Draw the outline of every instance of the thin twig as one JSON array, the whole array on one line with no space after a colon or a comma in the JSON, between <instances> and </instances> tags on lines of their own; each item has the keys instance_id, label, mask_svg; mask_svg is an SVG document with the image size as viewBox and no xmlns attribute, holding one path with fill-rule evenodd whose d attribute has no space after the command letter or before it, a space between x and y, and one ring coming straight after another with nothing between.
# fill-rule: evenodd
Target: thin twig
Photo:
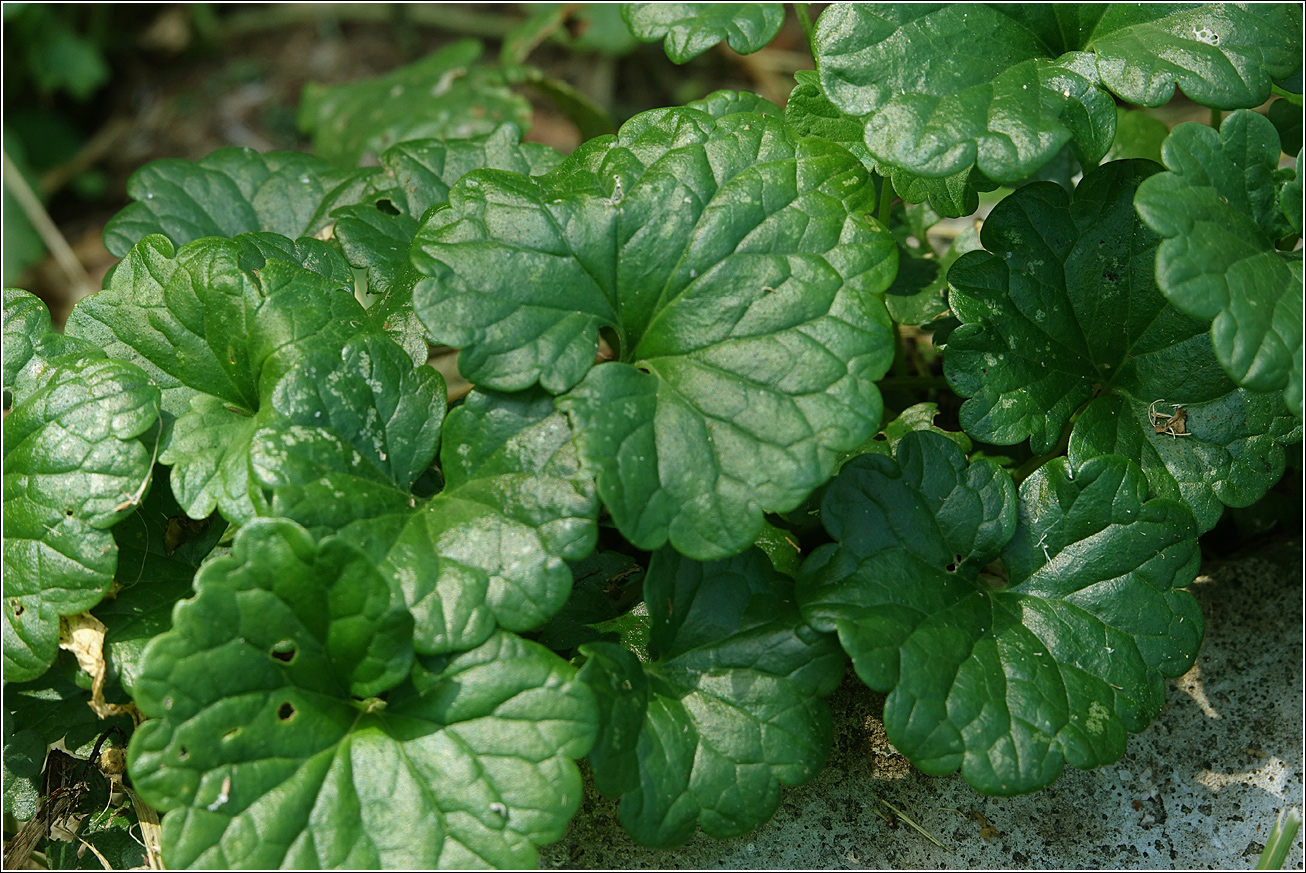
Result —
<instances>
[{"instance_id":1,"label":"thin twig","mask_svg":"<svg viewBox=\"0 0 1306 873\"><path fill-rule=\"evenodd\" d=\"M95 293L96 289L88 274L36 195L5 150L3 154L3 176L4 184L14 196L23 212L35 229L65 275L73 291L72 302Z\"/></svg>"}]
</instances>

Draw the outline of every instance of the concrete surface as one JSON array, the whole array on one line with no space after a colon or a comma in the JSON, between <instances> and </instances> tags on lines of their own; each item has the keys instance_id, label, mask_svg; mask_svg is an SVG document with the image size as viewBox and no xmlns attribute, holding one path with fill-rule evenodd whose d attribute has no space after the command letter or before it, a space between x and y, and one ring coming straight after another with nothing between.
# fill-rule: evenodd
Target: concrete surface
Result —
<instances>
[{"instance_id":1,"label":"concrete surface","mask_svg":"<svg viewBox=\"0 0 1306 873\"><path fill-rule=\"evenodd\" d=\"M1303 807L1303 754L1302 541L1299 536L1207 568L1192 587L1207 620L1206 638L1193 671L1169 684L1166 708L1145 733L1131 736L1125 756L1113 765L1087 772L1068 768L1060 780L1039 793L1013 798L989 798L972 791L958 775L931 778L916 771L886 743L877 715L883 700L851 677L830 697L837 732L829 766L809 785L786 790L773 820L748 836L718 842L699 833L679 850L653 851L634 844L620 827L616 802L588 790L581 812L561 841L541 850L540 867L617 869L636 868L1013 868L1252 869L1281 807ZM1299 832L1284 869L1303 868L1303 835ZM938 839L941 848L906 824L883 801L887 801Z\"/></svg>"}]
</instances>

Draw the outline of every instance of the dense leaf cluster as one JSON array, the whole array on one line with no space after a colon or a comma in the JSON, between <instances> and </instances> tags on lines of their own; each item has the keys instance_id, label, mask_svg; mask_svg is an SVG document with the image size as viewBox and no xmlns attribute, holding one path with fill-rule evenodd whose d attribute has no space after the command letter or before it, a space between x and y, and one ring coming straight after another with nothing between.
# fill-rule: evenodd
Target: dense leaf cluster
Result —
<instances>
[{"instance_id":1,"label":"dense leaf cluster","mask_svg":"<svg viewBox=\"0 0 1306 873\"><path fill-rule=\"evenodd\" d=\"M1280 131L1254 111L1272 91L1300 106L1300 8L835 4L807 27L817 70L800 74L787 108L733 91L641 114L565 156L519 139L530 113L507 84L531 79L523 58L560 23L544 11L507 41L501 65L477 64L481 45L464 41L380 80L307 92L300 115L317 155L224 149L198 162L160 161L139 170L105 243L122 261L58 334L36 297L4 292L4 636L6 805L30 810L42 746L70 729L45 715L54 700L77 699L57 660L65 617L90 611L106 624L111 686L145 718L131 736L127 766L140 796L163 813L164 860L173 867L527 867L579 809L583 756L634 838L653 847L749 832L776 810L781 788L813 778L830 750L829 695L850 663L862 682L888 695L883 718L892 743L927 773L961 772L980 791L1002 795L1041 789L1064 769L1111 763L1162 708L1166 681L1193 665L1204 621L1186 587L1198 572L1197 536L1274 486L1302 429L1301 167L1280 170ZM742 53L766 46L784 21L779 4L626 4L629 31L682 62L723 40ZM964 434L934 427L935 402L892 406L902 325L933 331ZM1233 111L1218 128L1188 124L1166 133L1115 106L1164 104L1177 86L1202 105ZM980 230L938 254L923 240L940 215L966 216L1006 185ZM427 344L454 346L471 392L451 399Z\"/></svg>"}]
</instances>

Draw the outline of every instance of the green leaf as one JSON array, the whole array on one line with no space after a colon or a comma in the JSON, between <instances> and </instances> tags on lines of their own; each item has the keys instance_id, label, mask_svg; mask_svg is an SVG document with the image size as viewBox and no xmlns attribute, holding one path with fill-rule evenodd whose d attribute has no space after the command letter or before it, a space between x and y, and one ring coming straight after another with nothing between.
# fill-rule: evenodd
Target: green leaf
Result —
<instances>
[{"instance_id":1,"label":"green leaf","mask_svg":"<svg viewBox=\"0 0 1306 873\"><path fill-rule=\"evenodd\" d=\"M776 118L743 112L716 119L690 109L647 112L626 123L619 138L591 141L550 174L534 177L489 171L469 173L450 191L450 208L430 213L413 247L414 264L429 276L415 290L415 307L436 341L461 347L459 368L470 381L508 391L539 383L554 394L573 389L558 405L571 416L583 456L598 470L599 491L623 534L641 548L656 548L669 539L680 551L701 558L734 555L757 538L763 509L788 510L829 475L834 453L862 442L879 422L879 397L872 383L887 369L892 346L880 293L895 269L891 237L865 216L870 189L862 166L844 150L817 138L799 139ZM592 368L601 328L609 332L620 361Z\"/></svg>"},{"instance_id":2,"label":"green leaf","mask_svg":"<svg viewBox=\"0 0 1306 873\"><path fill-rule=\"evenodd\" d=\"M979 208L979 193L996 189L997 185L973 168L964 169L942 179L928 178L879 160L869 151L864 140L865 119L848 115L835 106L822 89L817 72L804 70L795 72L797 85L791 93L784 112L786 122L805 135L820 136L842 145L859 158L868 169L890 180L895 192L909 203L928 202L941 216L960 217L974 213Z\"/></svg>"},{"instance_id":3,"label":"green leaf","mask_svg":"<svg viewBox=\"0 0 1306 873\"><path fill-rule=\"evenodd\" d=\"M704 97L685 104L686 108L695 109L717 118L736 113L756 113L784 117L785 111L769 100L751 92L726 90L722 89L712 92Z\"/></svg>"},{"instance_id":4,"label":"green leaf","mask_svg":"<svg viewBox=\"0 0 1306 873\"><path fill-rule=\"evenodd\" d=\"M570 653L581 644L601 640L619 643L621 635L614 630L600 631L597 626L620 619L641 593L645 569L628 556L614 551L601 551L590 555L572 565L574 585L565 605L533 635L538 642L557 652Z\"/></svg>"},{"instance_id":5,"label":"green leaf","mask_svg":"<svg viewBox=\"0 0 1306 873\"><path fill-rule=\"evenodd\" d=\"M1302 151L1303 139L1303 128L1302 107L1289 100L1275 99L1267 109L1267 117L1275 127L1279 135L1284 153L1291 155Z\"/></svg>"},{"instance_id":6,"label":"green leaf","mask_svg":"<svg viewBox=\"0 0 1306 873\"><path fill-rule=\"evenodd\" d=\"M974 168L1001 184L1020 181L1047 163L1069 142L1083 166L1097 164L1114 139L1116 115L1113 93L1127 103L1154 106L1171 100L1176 85L1198 103L1224 109L1261 105L1269 95L1271 79L1300 69L1300 9L1288 3L1234 8L1221 4L1184 7L1126 4L1077 6L946 4L836 4L822 14L816 27L815 53L823 90L844 114L864 118L865 142L874 158L923 176L946 177Z\"/></svg>"},{"instance_id":7,"label":"green leaf","mask_svg":"<svg viewBox=\"0 0 1306 873\"><path fill-rule=\"evenodd\" d=\"M110 528L140 502L149 484L161 403L159 391L139 368L129 363L98 358L88 358L48 369L4 419L4 534L3 544L4 678L7 683L34 679L46 670L57 652L60 616L79 613L97 604L112 584L118 556ZM141 439L154 428L155 439Z\"/></svg>"},{"instance_id":8,"label":"green leaf","mask_svg":"<svg viewBox=\"0 0 1306 873\"><path fill-rule=\"evenodd\" d=\"M351 264L369 271L369 288L374 293L393 290L404 302L411 299L412 286L418 277L411 269L408 255L422 215L431 207L447 203L450 186L471 170L487 167L534 175L553 169L563 157L547 145L520 142L520 133L513 125L504 125L492 133L468 139L422 140L400 143L386 150L380 158L383 171L371 177L355 197L355 203L334 209L331 214L336 220L334 233Z\"/></svg>"},{"instance_id":9,"label":"green leaf","mask_svg":"<svg viewBox=\"0 0 1306 873\"><path fill-rule=\"evenodd\" d=\"M1256 113L1239 111L1227 117L1218 132L1201 124L1178 125L1163 145L1164 162L1171 172L1160 174L1139 189L1135 205L1144 222L1164 238L1157 256L1157 283L1167 298L1183 312L1211 322L1211 337L1221 364L1236 383L1253 391L1282 391L1292 411L1301 418L1303 281L1300 255L1276 250L1275 241L1293 231L1280 206L1280 193L1293 177L1292 171L1277 169L1281 148L1273 124Z\"/></svg>"},{"instance_id":10,"label":"green leaf","mask_svg":"<svg viewBox=\"0 0 1306 873\"><path fill-rule=\"evenodd\" d=\"M175 248L209 235L227 238L258 231L273 232L291 239L316 233L324 223L319 208L330 192L349 180L351 172L338 169L322 157L295 152L259 153L249 148L228 147L218 150L196 162L179 159L154 160L135 172L128 181L128 195L135 201L112 218L104 230L105 247L114 255L122 258L147 235L164 234Z\"/></svg>"},{"instance_id":11,"label":"green leaf","mask_svg":"<svg viewBox=\"0 0 1306 873\"><path fill-rule=\"evenodd\" d=\"M104 350L94 344L62 335L54 331L46 304L28 291L6 287L3 292L3 389L12 394L12 404L20 403L32 392L44 384L50 370L60 366L105 356Z\"/></svg>"},{"instance_id":12,"label":"green leaf","mask_svg":"<svg viewBox=\"0 0 1306 873\"><path fill-rule=\"evenodd\" d=\"M582 473L565 417L553 411L551 399L539 391L510 396L475 392L446 418L441 466L446 480L445 490L429 500L419 501L332 431L285 424L259 432L254 441L250 463L268 515L292 518L315 530L334 531L367 553L416 617L414 647L423 654L456 651L480 645L497 626L523 631L539 626L563 606L572 588L572 576L564 562L588 556L595 544L597 507L592 482Z\"/></svg>"},{"instance_id":13,"label":"green leaf","mask_svg":"<svg viewBox=\"0 0 1306 873\"><path fill-rule=\"evenodd\" d=\"M642 42L663 41L666 54L674 63L683 64L722 41L726 41L731 49L741 54L753 53L765 47L780 32L784 19L783 3L626 3L621 6L622 15L631 33Z\"/></svg>"},{"instance_id":14,"label":"green leaf","mask_svg":"<svg viewBox=\"0 0 1306 873\"><path fill-rule=\"evenodd\" d=\"M710 837L725 838L745 833L767 820L779 804L781 785L799 785L814 777L824 764L831 742L831 722L823 697L833 691L842 677L844 660L833 639L803 625L792 602L790 582L774 570L765 554L755 548L726 562L699 563L664 548L653 555L644 585L652 629L649 649L655 660L643 665L627 648L611 643L590 643L580 649L587 659L578 676L595 691L603 724L590 758L600 791L621 795L621 823L638 843L665 848L688 841L699 824Z\"/></svg>"},{"instance_id":15,"label":"green leaf","mask_svg":"<svg viewBox=\"0 0 1306 873\"><path fill-rule=\"evenodd\" d=\"M173 629L149 645L137 691L138 706L150 719L132 736L127 763L138 790L163 816L164 861L170 867L276 868L281 867L441 868L470 866L530 867L535 863L535 845L559 838L581 799L580 774L571 758L586 753L594 738L593 695L574 679L574 670L545 649L501 632L477 649L447 660L420 694L402 685L388 704L372 696L395 684L409 660L409 615L390 601L388 587L360 553L336 539L317 545L303 530L285 520L258 520L238 533L232 557L208 563L195 581L199 595L177 607Z\"/></svg>"},{"instance_id":16,"label":"green leaf","mask_svg":"<svg viewBox=\"0 0 1306 873\"><path fill-rule=\"evenodd\" d=\"M948 380L967 400L960 409L963 427L977 439L1008 445L1030 435L1033 451L1046 453L1057 445L1073 413L1081 411L1069 436L1071 461L1077 465L1096 455L1122 454L1139 462L1155 494L1186 503L1203 532L1214 526L1225 505L1242 506L1262 496L1284 470L1283 445L1300 438L1280 399L1248 392L1231 383L1218 364L1205 324L1180 313L1159 293L1154 279L1159 237L1142 224L1133 210L1134 191L1146 187L1159 168L1147 161L1106 164L1083 178L1071 203L1062 189L1049 183L1025 186L997 206L984 226L983 239L990 251L964 255L949 273L953 311L966 323L950 336L944 362ZM1188 416L1179 436L1155 425L1180 409Z\"/></svg>"},{"instance_id":17,"label":"green leaf","mask_svg":"<svg viewBox=\"0 0 1306 873\"><path fill-rule=\"evenodd\" d=\"M1146 483L1137 466L1121 457L1097 457L1075 470L1061 458L1039 469L1022 484L1018 503L1010 479L990 460L968 464L956 445L933 433L913 433L901 440L896 461L870 454L851 461L827 491L822 516L836 543L817 550L806 562L796 590L803 616L817 629L836 631L859 676L872 688L889 693L883 718L890 741L926 773L945 774L960 768L968 783L984 793L1006 795L1035 791L1054 781L1067 761L1082 770L1112 762L1124 752L1126 731L1141 731L1164 705L1165 677L1179 676L1191 666L1201 639L1204 619L1196 602L1182 587L1194 579L1200 559L1192 517L1182 505L1162 498L1144 502ZM999 555L1006 578L981 571Z\"/></svg>"},{"instance_id":18,"label":"green leaf","mask_svg":"<svg viewBox=\"0 0 1306 873\"><path fill-rule=\"evenodd\" d=\"M94 616L105 624L104 654L111 676L116 676L128 693L133 691L146 644L171 627L173 606L193 593L192 581L201 562L211 553L228 526L218 518L195 521L187 517L170 492L168 467L156 466L154 484L139 510L113 528L113 535L119 551L115 597L104 599L94 610Z\"/></svg>"},{"instance_id":19,"label":"green leaf","mask_svg":"<svg viewBox=\"0 0 1306 873\"><path fill-rule=\"evenodd\" d=\"M298 114L300 128L312 136L314 152L338 164L354 167L365 154L376 156L403 140L464 138L490 133L507 121L526 129L532 116L526 100L509 92L498 70L474 65L484 49L476 40L463 40L447 46L410 65L373 79L333 86L306 85Z\"/></svg>"}]
</instances>

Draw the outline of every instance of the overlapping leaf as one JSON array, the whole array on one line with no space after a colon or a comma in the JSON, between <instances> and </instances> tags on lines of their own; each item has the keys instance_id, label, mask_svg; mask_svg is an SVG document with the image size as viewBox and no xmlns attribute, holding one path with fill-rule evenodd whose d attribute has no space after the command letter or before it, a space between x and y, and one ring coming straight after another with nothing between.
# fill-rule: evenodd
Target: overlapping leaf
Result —
<instances>
[{"instance_id":1,"label":"overlapping leaf","mask_svg":"<svg viewBox=\"0 0 1306 873\"><path fill-rule=\"evenodd\" d=\"M1118 453L1139 461L1155 494L1186 502L1203 531L1214 526L1225 505L1242 506L1260 497L1284 470L1283 445L1301 438L1280 399L1239 390L1218 366L1204 323L1179 313L1158 291L1154 277L1159 237L1142 224L1132 208L1133 192L1160 168L1147 161L1109 163L1083 178L1071 203L1063 190L1050 182L1027 186L997 205L981 233L988 251L964 255L949 273L952 309L965 324L951 334L945 354L945 374L958 393L969 397L960 410L964 429L978 439L1010 445L1028 436L1036 453L1054 448L1073 412L1082 411L1070 438L1072 460L1078 464L1096 455ZM1157 416L1174 414L1184 409L1186 437L1156 429Z\"/></svg>"},{"instance_id":2,"label":"overlapping leaf","mask_svg":"<svg viewBox=\"0 0 1306 873\"><path fill-rule=\"evenodd\" d=\"M1084 769L1112 762L1124 751L1126 731L1140 732L1164 704L1165 676L1179 676L1192 665L1202 635L1203 618L1194 598L1179 589L1193 580L1200 559L1192 516L1181 504L1160 498L1144 502L1146 483L1137 465L1118 456L1098 457L1075 469L1061 459L1039 469L1022 484L1018 504L1010 479L989 460L968 465L956 445L934 433L911 433L899 445L897 461L871 454L851 461L828 490L822 507L825 524L838 543L816 550L805 565L796 589L804 618L821 630L835 630L864 682L889 694L883 719L891 742L920 768L935 775L961 769L968 782L985 793L1007 795L1037 790L1057 778L1066 762ZM1006 579L981 570L998 556Z\"/></svg>"},{"instance_id":3,"label":"overlapping leaf","mask_svg":"<svg viewBox=\"0 0 1306 873\"><path fill-rule=\"evenodd\" d=\"M974 167L992 180L1012 183L1032 174L1069 142L1084 166L1096 164L1113 141L1116 117L1113 94L1132 104L1155 106L1170 100L1176 85L1196 102L1224 109L1258 106L1269 96L1271 80L1300 70L1301 8L1289 3L1243 7L1214 4L1178 8L1158 5L836 4L821 15L816 28L815 52L823 90L844 113L864 118L866 144L876 159L925 176L946 177Z\"/></svg>"},{"instance_id":4,"label":"overlapping leaf","mask_svg":"<svg viewBox=\"0 0 1306 873\"><path fill-rule=\"evenodd\" d=\"M764 48L778 33L784 22L784 9L781 3L622 3L622 15L632 34L642 42L663 41L666 54L674 63L683 64L724 40L739 54L748 54Z\"/></svg>"},{"instance_id":5,"label":"overlapping leaf","mask_svg":"<svg viewBox=\"0 0 1306 873\"><path fill-rule=\"evenodd\" d=\"M943 178L927 178L890 163L878 160L867 148L864 137L865 119L845 114L822 90L818 74L813 71L799 71L795 73L796 85L783 112L788 123L804 134L821 136L842 145L859 158L871 170L889 179L896 193L910 203L928 202L941 216L958 217L973 214L979 206L979 193L995 189L997 185L973 167L967 167Z\"/></svg>"},{"instance_id":6,"label":"overlapping leaf","mask_svg":"<svg viewBox=\"0 0 1306 873\"><path fill-rule=\"evenodd\" d=\"M107 289L79 304L70 320L69 331L97 341L115 355L142 362L164 384L169 412L177 417L166 436L159 460L172 467L172 491L191 519L207 518L217 507L229 521L240 523L255 515L248 493L248 452L253 433L280 415L271 398L278 381L306 355L344 355L352 371L337 378L361 378L376 390L397 391L411 386L400 374L412 369L411 358L379 334L385 324L358 304L340 272L350 271L338 254L313 240L292 241L272 234L250 234L231 240L208 238L185 245L173 256L169 243L156 235L143 239L115 273ZM377 407L380 417L369 424L354 422L346 438L376 443L401 401L391 400ZM343 352L351 338L374 345ZM428 385L418 397L443 395ZM378 379L394 379L392 386L381 386Z\"/></svg>"},{"instance_id":7,"label":"overlapping leaf","mask_svg":"<svg viewBox=\"0 0 1306 873\"><path fill-rule=\"evenodd\" d=\"M484 48L476 40L463 40L440 49L417 62L374 79L332 86L309 83L302 97L298 115L300 128L312 135L314 152L340 165L353 167L367 153L378 156L395 143L407 140L464 138L490 133L506 122L524 129L529 126L531 110L528 102L508 89L499 70L475 65Z\"/></svg>"},{"instance_id":8,"label":"overlapping leaf","mask_svg":"<svg viewBox=\"0 0 1306 873\"><path fill-rule=\"evenodd\" d=\"M1212 322L1210 332L1220 363L1237 384L1256 391L1281 391L1293 411L1301 418L1303 279L1300 253L1278 252L1275 241L1294 232L1291 216L1300 216L1300 202L1281 209L1281 195L1294 176L1291 170L1277 170L1281 150L1278 135L1270 121L1254 112L1236 112L1217 131L1199 124L1178 125L1163 144L1163 160L1171 172L1160 174L1139 189L1136 208L1146 223L1165 238L1157 257L1157 283L1168 299L1184 312Z\"/></svg>"},{"instance_id":9,"label":"overlapping leaf","mask_svg":"<svg viewBox=\"0 0 1306 873\"><path fill-rule=\"evenodd\" d=\"M128 765L141 795L163 812L165 862L170 866L257 868L532 866L536 844L558 838L580 801L580 775L570 758L586 752L594 736L593 698L563 661L539 647L501 632L476 650L445 661L420 694L404 684L388 705L376 696L400 683L411 662L410 615L391 601L389 587L363 554L337 539L318 544L301 528L286 520L258 520L237 534L233 556L209 562L196 579L197 596L177 607L173 629L149 644L137 688L137 703L150 719L132 736Z\"/></svg>"},{"instance_id":10,"label":"overlapping leaf","mask_svg":"<svg viewBox=\"0 0 1306 873\"><path fill-rule=\"evenodd\" d=\"M135 172L128 182L128 195L135 201L116 215L104 228L105 245L114 256L123 257L145 236L160 232L176 247L207 236L229 237L266 230L292 239L317 233L326 221L320 207L331 192L355 174L335 167L324 158L297 152L270 152L263 155L250 148L222 148L196 162L170 158L151 162Z\"/></svg>"},{"instance_id":11,"label":"overlapping leaf","mask_svg":"<svg viewBox=\"0 0 1306 873\"><path fill-rule=\"evenodd\" d=\"M98 603L113 581L118 555L109 528L132 511L147 490L157 441L161 394L141 369L127 362L110 360L78 343L49 339L50 324L43 305L21 292L5 296L6 377L23 356L18 349L31 349L12 390L17 402L4 419L4 674L6 683L33 679L42 674L57 652L60 616L78 613ZM63 360L42 358L43 351L64 351Z\"/></svg>"},{"instance_id":12,"label":"overlapping leaf","mask_svg":"<svg viewBox=\"0 0 1306 873\"><path fill-rule=\"evenodd\" d=\"M766 555L755 549L727 561L700 564L665 548L654 555L643 586L651 624L650 663L642 664L627 648L609 642L588 643L580 650L588 657L579 675L595 691L604 722L590 760L601 792L621 795L621 822L634 839L646 845L665 847L685 842L700 824L706 833L719 839L745 833L768 819L779 803L780 786L805 783L823 767L831 738L829 712L820 698L834 690L842 675L844 660L833 638L814 632L799 620L788 581L773 570Z\"/></svg>"},{"instance_id":13,"label":"overlapping leaf","mask_svg":"<svg viewBox=\"0 0 1306 873\"><path fill-rule=\"evenodd\" d=\"M893 244L887 233L862 216L873 190L860 163L848 152L819 138L798 139L778 118L742 112L716 119L692 109L647 112L627 123L618 138L591 141L550 174L534 177L480 170L465 177L450 192L450 208L430 214L413 247L414 264L430 277L415 290L416 312L436 340L463 348L458 365L476 383L514 391L537 382L553 393L572 390L558 405L572 416L582 454L598 471L599 492L622 532L641 548L654 548L669 540L683 553L702 558L736 554L760 531L762 509L790 509L828 476L835 453L871 435L881 412L874 382L890 363L891 347L883 303L877 296L894 274ZM610 342L621 360L592 368L601 329L611 331Z\"/></svg>"},{"instance_id":14,"label":"overlapping leaf","mask_svg":"<svg viewBox=\"0 0 1306 873\"><path fill-rule=\"evenodd\" d=\"M250 461L268 514L291 518L316 530L332 530L367 553L416 617L414 646L423 653L458 651L481 644L497 626L524 631L542 624L565 604L573 581L565 561L586 557L595 545L597 506L592 482L581 471L565 416L553 411L551 398L538 391L512 396L474 393L446 419L441 465L446 487L430 500L418 501L371 457L331 432L285 422L258 432Z\"/></svg>"}]
</instances>

